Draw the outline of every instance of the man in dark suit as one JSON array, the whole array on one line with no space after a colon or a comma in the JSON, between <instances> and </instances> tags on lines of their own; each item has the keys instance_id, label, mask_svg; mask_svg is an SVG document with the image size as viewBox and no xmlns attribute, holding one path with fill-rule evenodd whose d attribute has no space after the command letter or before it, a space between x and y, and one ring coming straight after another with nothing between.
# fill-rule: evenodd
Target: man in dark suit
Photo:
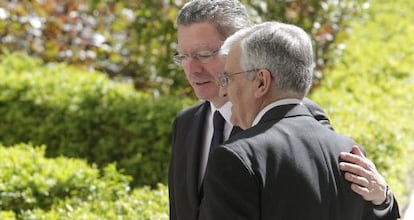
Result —
<instances>
[{"instance_id":1,"label":"man in dark suit","mask_svg":"<svg viewBox=\"0 0 414 220\"><path fill-rule=\"evenodd\" d=\"M178 40L177 54L175 58L176 63L182 66L187 79L197 96L202 102L179 113L174 121L172 146L168 180L170 207L170 220L192 220L196 219L201 198L200 190L210 149L210 141L213 135L213 116L215 111L219 111L224 119L223 140L227 140L234 127L230 124L231 105L227 98L219 96L219 87L217 83L217 75L223 71L223 64L217 55L220 47L225 39L236 31L251 25L250 19L244 6L237 0L211 1L196 0L187 3L179 12L177 19L178 32L177 36Z\"/></svg>"},{"instance_id":2,"label":"man in dark suit","mask_svg":"<svg viewBox=\"0 0 414 220\"><path fill-rule=\"evenodd\" d=\"M231 122L245 130L234 135L222 146L216 149L210 156L203 185L204 194L200 207L199 219L304 219L325 220L375 219L371 203L364 200L354 192L338 167L339 161L338 155L342 152L350 152L356 143L350 139L322 126L301 102L311 85L312 75L314 64L311 40L305 32L297 26L275 22L267 22L239 31L225 41L220 52L225 56L225 72L219 75L222 96L228 97L233 104Z\"/></svg>"},{"instance_id":3,"label":"man in dark suit","mask_svg":"<svg viewBox=\"0 0 414 220\"><path fill-rule=\"evenodd\" d=\"M187 219L195 219L197 215L200 201L202 197L200 190L209 153L210 143L212 136L212 118L215 111L220 111L225 120L223 140L227 140L231 133L236 133L239 129L230 124L231 105L226 97L219 97L219 87L217 81L217 75L223 71L223 64L217 56L218 50L225 39L236 31L250 26L250 19L244 6L238 1L228 0L230 1L192 1L182 8L177 18L178 28L178 42L179 52L175 58L178 63L183 66L185 74L197 97L204 101L179 113L175 120L173 127L173 142L169 173L170 218L182 220ZM306 104L314 113L316 118L330 128L329 121L322 109L310 100L306 100Z\"/></svg>"},{"instance_id":4,"label":"man in dark suit","mask_svg":"<svg viewBox=\"0 0 414 220\"><path fill-rule=\"evenodd\" d=\"M238 30L250 26L250 21L246 9L238 0L220 0L216 1L194 0L189 2L181 9L177 18L178 32L178 51L175 57L177 63L183 67L185 74L197 97L203 101L196 105L184 110L178 114L174 122L172 148L168 182L170 202L170 218L182 220L189 219L196 219L202 195L201 187L210 149L210 141L213 135L213 115L216 110L220 111L225 120L223 135L223 140L227 140L229 136L237 131L230 122L231 110L231 105L226 97L219 97L219 87L217 81L217 75L222 72L224 67L217 54L220 47L225 39ZM329 121L321 108L309 100L305 99L304 103L311 111L316 119L330 128Z\"/></svg>"}]
</instances>

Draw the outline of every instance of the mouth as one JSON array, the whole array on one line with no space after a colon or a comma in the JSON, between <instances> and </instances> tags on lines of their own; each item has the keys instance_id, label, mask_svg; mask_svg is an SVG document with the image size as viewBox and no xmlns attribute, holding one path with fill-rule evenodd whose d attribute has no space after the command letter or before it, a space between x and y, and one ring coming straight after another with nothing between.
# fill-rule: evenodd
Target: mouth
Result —
<instances>
[{"instance_id":1,"label":"mouth","mask_svg":"<svg viewBox=\"0 0 414 220\"><path fill-rule=\"evenodd\" d=\"M208 84L212 83L210 82L212 81L207 81L203 82L194 82L192 83L198 86L202 86Z\"/></svg>"}]
</instances>

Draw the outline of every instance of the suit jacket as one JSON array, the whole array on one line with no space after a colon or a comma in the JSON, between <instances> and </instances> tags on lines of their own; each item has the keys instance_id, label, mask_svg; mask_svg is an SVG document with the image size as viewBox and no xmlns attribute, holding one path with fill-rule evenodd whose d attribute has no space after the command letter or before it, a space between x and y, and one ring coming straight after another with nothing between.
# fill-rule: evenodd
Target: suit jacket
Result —
<instances>
[{"instance_id":1,"label":"suit jacket","mask_svg":"<svg viewBox=\"0 0 414 220\"><path fill-rule=\"evenodd\" d=\"M210 102L202 102L193 106L178 113L173 125L172 145L168 180L169 194L170 216L171 220L195 220L199 211L199 207L203 192L199 192L199 185L198 181L201 152L201 148L204 135L204 127L206 115L209 110ZM308 99L304 99L303 104L309 108L315 119L327 127L333 129L330 125L329 120L324 111L317 105Z\"/></svg>"},{"instance_id":2,"label":"suit jacket","mask_svg":"<svg viewBox=\"0 0 414 220\"><path fill-rule=\"evenodd\" d=\"M207 114L209 110L210 102L202 102L180 112L175 119L173 126L172 145L168 180L170 211L170 220L196 220L199 209L199 205L202 197L202 192L200 193L198 188L199 184L198 181L201 152L200 145L201 147L204 136L204 126ZM320 107L308 99L304 99L304 104L309 107L311 111L315 114L315 118L325 125L331 127L328 118ZM238 131L238 129L233 130Z\"/></svg>"},{"instance_id":3,"label":"suit jacket","mask_svg":"<svg viewBox=\"0 0 414 220\"><path fill-rule=\"evenodd\" d=\"M209 109L209 102L202 102L179 113L176 118L173 125L173 131L171 155L168 178L170 213L170 220L195 220L197 215L201 198L199 194L198 183L199 170L201 154L201 148L204 135L204 128L207 112Z\"/></svg>"},{"instance_id":4,"label":"suit jacket","mask_svg":"<svg viewBox=\"0 0 414 220\"><path fill-rule=\"evenodd\" d=\"M257 125L235 135L228 140L225 145L216 149L209 159L203 186L204 194L200 207L199 219L241 219L252 220L257 219L306 220L342 220L375 219L371 203L364 200L350 189L350 184L343 177L338 167L339 153L345 151L350 151L354 141L331 130L318 123L306 107L302 105L285 105L275 107L266 113Z\"/></svg>"}]
</instances>

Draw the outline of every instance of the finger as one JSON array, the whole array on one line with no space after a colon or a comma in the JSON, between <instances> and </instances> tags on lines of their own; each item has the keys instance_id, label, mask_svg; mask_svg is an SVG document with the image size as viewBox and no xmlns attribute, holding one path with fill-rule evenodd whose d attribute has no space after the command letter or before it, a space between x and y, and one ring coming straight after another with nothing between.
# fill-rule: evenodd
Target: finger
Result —
<instances>
[{"instance_id":1,"label":"finger","mask_svg":"<svg viewBox=\"0 0 414 220\"><path fill-rule=\"evenodd\" d=\"M355 155L351 153L345 152L341 152L340 155L340 159L346 162L347 162L359 165L359 166L363 166L367 163L364 162L364 158L360 157L362 156Z\"/></svg>"},{"instance_id":2,"label":"finger","mask_svg":"<svg viewBox=\"0 0 414 220\"><path fill-rule=\"evenodd\" d=\"M356 184L362 187L366 187L369 186L369 182L368 179L365 178L348 172L347 171L344 175L345 179L350 182L354 184Z\"/></svg>"},{"instance_id":3,"label":"finger","mask_svg":"<svg viewBox=\"0 0 414 220\"><path fill-rule=\"evenodd\" d=\"M356 155L361 156L359 157L365 158L365 156L359 147L355 145L353 145L352 148L351 152Z\"/></svg>"},{"instance_id":4,"label":"finger","mask_svg":"<svg viewBox=\"0 0 414 220\"><path fill-rule=\"evenodd\" d=\"M366 188L356 184L351 184L351 189L355 192L360 195L365 199L363 200L367 200L369 201L372 199L370 198L369 197L369 190Z\"/></svg>"},{"instance_id":5,"label":"finger","mask_svg":"<svg viewBox=\"0 0 414 220\"><path fill-rule=\"evenodd\" d=\"M362 177L367 178L369 177L371 172L368 170L362 167L357 164L355 164L344 162L340 162L339 165L339 169L342 171L351 173Z\"/></svg>"},{"instance_id":6,"label":"finger","mask_svg":"<svg viewBox=\"0 0 414 220\"><path fill-rule=\"evenodd\" d=\"M362 151L358 146L354 145L352 146L352 150L351 152L355 155L359 156L360 157L360 161L359 164L366 169L370 170L371 171L375 171L376 169L376 167L374 163L366 157Z\"/></svg>"}]
</instances>

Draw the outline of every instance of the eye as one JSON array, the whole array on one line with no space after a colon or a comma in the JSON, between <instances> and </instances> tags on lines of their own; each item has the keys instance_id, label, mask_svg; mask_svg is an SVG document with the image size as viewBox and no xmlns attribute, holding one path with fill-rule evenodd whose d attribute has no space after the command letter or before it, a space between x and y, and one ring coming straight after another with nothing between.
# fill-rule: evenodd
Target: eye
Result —
<instances>
[{"instance_id":1,"label":"eye","mask_svg":"<svg viewBox=\"0 0 414 220\"><path fill-rule=\"evenodd\" d=\"M208 58L212 56L213 54L210 52L199 52L197 55L198 57L203 58Z\"/></svg>"},{"instance_id":2,"label":"eye","mask_svg":"<svg viewBox=\"0 0 414 220\"><path fill-rule=\"evenodd\" d=\"M180 65L182 62L183 61L184 61L189 57L186 55L184 55L176 53L173 57L173 59L175 63Z\"/></svg>"}]
</instances>

